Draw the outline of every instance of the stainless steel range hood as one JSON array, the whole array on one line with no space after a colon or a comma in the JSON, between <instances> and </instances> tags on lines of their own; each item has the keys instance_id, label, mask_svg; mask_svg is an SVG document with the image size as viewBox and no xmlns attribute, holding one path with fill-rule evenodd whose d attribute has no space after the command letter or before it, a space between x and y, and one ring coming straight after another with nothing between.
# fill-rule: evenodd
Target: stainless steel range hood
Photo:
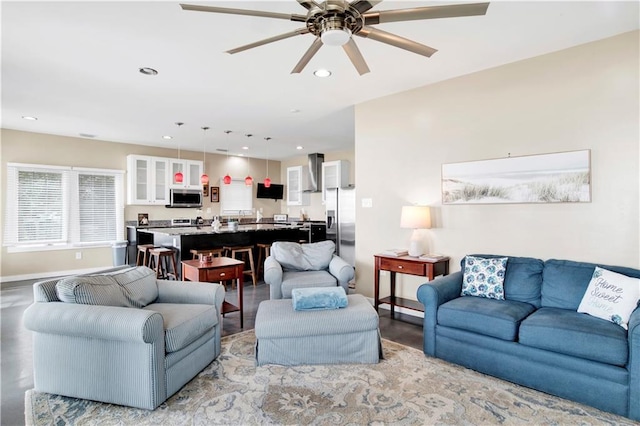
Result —
<instances>
[{"instance_id":1,"label":"stainless steel range hood","mask_svg":"<svg viewBox=\"0 0 640 426\"><path fill-rule=\"evenodd\" d=\"M322 164L324 161L324 154L318 153L308 154L308 166L309 172L308 187L302 189L306 192L321 192L321 182Z\"/></svg>"}]
</instances>

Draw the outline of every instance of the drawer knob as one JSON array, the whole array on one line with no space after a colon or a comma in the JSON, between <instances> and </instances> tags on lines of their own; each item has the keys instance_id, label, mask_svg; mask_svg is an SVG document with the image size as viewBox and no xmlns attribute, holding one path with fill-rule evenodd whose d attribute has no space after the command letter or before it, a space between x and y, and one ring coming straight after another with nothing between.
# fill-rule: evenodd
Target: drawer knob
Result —
<instances>
[{"instance_id":1,"label":"drawer knob","mask_svg":"<svg viewBox=\"0 0 640 426\"><path fill-rule=\"evenodd\" d=\"M224 276L227 274L223 272L219 274L221 275L219 276Z\"/></svg>"},{"instance_id":2,"label":"drawer knob","mask_svg":"<svg viewBox=\"0 0 640 426\"><path fill-rule=\"evenodd\" d=\"M398 268L399 269L403 269L403 266L399 265Z\"/></svg>"}]
</instances>

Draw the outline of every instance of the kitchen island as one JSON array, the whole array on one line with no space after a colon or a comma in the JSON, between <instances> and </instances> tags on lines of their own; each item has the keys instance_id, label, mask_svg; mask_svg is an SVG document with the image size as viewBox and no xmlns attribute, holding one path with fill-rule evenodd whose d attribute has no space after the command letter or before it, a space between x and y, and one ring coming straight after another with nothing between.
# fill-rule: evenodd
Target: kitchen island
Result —
<instances>
[{"instance_id":1,"label":"kitchen island","mask_svg":"<svg viewBox=\"0 0 640 426\"><path fill-rule=\"evenodd\" d=\"M309 227L307 223L294 224L247 224L239 225L237 230L231 230L224 224L219 231L215 231L211 226L158 228L141 228L137 230L138 237L137 244L153 244L157 246L172 247L178 250L178 265L183 260L192 260L191 249L207 249L222 248L228 246L253 246L259 243L272 243L276 241L291 241L296 242L309 239ZM253 257L257 256L255 249Z\"/></svg>"}]
</instances>

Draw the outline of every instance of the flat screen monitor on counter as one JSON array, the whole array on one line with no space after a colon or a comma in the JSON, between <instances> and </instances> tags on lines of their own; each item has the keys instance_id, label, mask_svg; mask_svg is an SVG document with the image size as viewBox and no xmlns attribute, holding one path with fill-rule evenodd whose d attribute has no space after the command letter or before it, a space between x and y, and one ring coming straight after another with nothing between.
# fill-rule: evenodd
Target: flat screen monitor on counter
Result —
<instances>
[{"instance_id":1,"label":"flat screen monitor on counter","mask_svg":"<svg viewBox=\"0 0 640 426\"><path fill-rule=\"evenodd\" d=\"M256 198L262 198L278 200L282 200L284 193L284 185L280 184L271 184L268 188L262 183L257 183L257 193Z\"/></svg>"}]
</instances>

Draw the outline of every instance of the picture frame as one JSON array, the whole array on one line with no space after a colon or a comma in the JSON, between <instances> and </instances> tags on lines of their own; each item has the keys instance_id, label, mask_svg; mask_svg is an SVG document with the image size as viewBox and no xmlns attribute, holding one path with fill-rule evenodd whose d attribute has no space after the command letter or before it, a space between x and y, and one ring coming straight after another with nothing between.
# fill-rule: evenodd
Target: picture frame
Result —
<instances>
[{"instance_id":1,"label":"picture frame","mask_svg":"<svg viewBox=\"0 0 640 426\"><path fill-rule=\"evenodd\" d=\"M219 187L211 187L211 202L219 202Z\"/></svg>"},{"instance_id":2,"label":"picture frame","mask_svg":"<svg viewBox=\"0 0 640 426\"><path fill-rule=\"evenodd\" d=\"M207 183L202 185L204 186L202 187L203 191L203 197L208 197L209 193L209 184Z\"/></svg>"},{"instance_id":3,"label":"picture frame","mask_svg":"<svg viewBox=\"0 0 640 426\"><path fill-rule=\"evenodd\" d=\"M139 213L138 216L138 226L148 226L149 224L149 220L148 213Z\"/></svg>"},{"instance_id":4,"label":"picture frame","mask_svg":"<svg viewBox=\"0 0 640 426\"><path fill-rule=\"evenodd\" d=\"M591 203L591 150L573 151L532 155L456 163L442 164L442 204L491 204L514 203Z\"/></svg>"}]
</instances>

